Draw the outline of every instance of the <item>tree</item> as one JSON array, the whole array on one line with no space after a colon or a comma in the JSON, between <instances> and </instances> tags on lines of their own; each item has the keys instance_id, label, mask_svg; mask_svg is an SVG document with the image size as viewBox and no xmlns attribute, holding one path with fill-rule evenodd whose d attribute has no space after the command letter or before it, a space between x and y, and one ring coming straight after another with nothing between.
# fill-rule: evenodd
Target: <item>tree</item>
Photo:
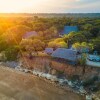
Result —
<instances>
[{"instance_id":1,"label":"tree","mask_svg":"<svg viewBox=\"0 0 100 100\"><path fill-rule=\"evenodd\" d=\"M26 26L22 25L18 25L13 27L12 27L7 30L3 35L3 36L7 42L13 44L11 43L15 44L18 44L21 40L24 34L28 31L30 31L30 28Z\"/></svg>"},{"instance_id":2,"label":"tree","mask_svg":"<svg viewBox=\"0 0 100 100\"><path fill-rule=\"evenodd\" d=\"M50 28L45 30L46 31L39 31L39 35L43 37L45 40L51 39L57 37L58 37L58 32L56 28L56 27L53 26L51 27Z\"/></svg>"},{"instance_id":3,"label":"tree","mask_svg":"<svg viewBox=\"0 0 100 100\"><path fill-rule=\"evenodd\" d=\"M85 53L84 52L81 56L80 60L79 58L79 63L82 67L83 65L82 75L86 74L85 73L86 65L86 57L87 57Z\"/></svg>"},{"instance_id":4,"label":"tree","mask_svg":"<svg viewBox=\"0 0 100 100\"><path fill-rule=\"evenodd\" d=\"M4 31L4 30L0 25L0 35L2 35Z\"/></svg>"},{"instance_id":5,"label":"tree","mask_svg":"<svg viewBox=\"0 0 100 100\"><path fill-rule=\"evenodd\" d=\"M81 43L77 42L78 43L74 43L72 46L73 48L80 52L88 52L92 50L93 50L94 46L93 44L84 42Z\"/></svg>"},{"instance_id":6,"label":"tree","mask_svg":"<svg viewBox=\"0 0 100 100\"><path fill-rule=\"evenodd\" d=\"M90 33L91 31L93 38L98 36L98 35L100 31L100 26L98 27L99 26L95 26L91 29Z\"/></svg>"},{"instance_id":7,"label":"tree","mask_svg":"<svg viewBox=\"0 0 100 100\"><path fill-rule=\"evenodd\" d=\"M5 60L9 61L13 61L17 60L17 58L19 51L20 50L18 46L12 46L8 48L5 50L5 56L7 59Z\"/></svg>"},{"instance_id":8,"label":"tree","mask_svg":"<svg viewBox=\"0 0 100 100\"><path fill-rule=\"evenodd\" d=\"M75 42L72 46L73 48L78 50L79 52L81 48L81 45L78 41L76 44Z\"/></svg>"},{"instance_id":9,"label":"tree","mask_svg":"<svg viewBox=\"0 0 100 100\"><path fill-rule=\"evenodd\" d=\"M61 38L58 38L54 40L49 42L48 45L48 47L51 47L56 49L57 48L67 48L68 47L66 42Z\"/></svg>"},{"instance_id":10,"label":"tree","mask_svg":"<svg viewBox=\"0 0 100 100\"><path fill-rule=\"evenodd\" d=\"M91 24L86 24L83 26L83 30L87 31L91 31L93 27L93 25Z\"/></svg>"},{"instance_id":11,"label":"tree","mask_svg":"<svg viewBox=\"0 0 100 100\"><path fill-rule=\"evenodd\" d=\"M36 22L33 24L33 28L31 28L35 31L40 32L38 31L43 31L47 29L48 29L46 24L42 22Z\"/></svg>"},{"instance_id":12,"label":"tree","mask_svg":"<svg viewBox=\"0 0 100 100\"><path fill-rule=\"evenodd\" d=\"M0 36L0 52L3 51L8 48L8 45L5 39L5 38L2 37L4 36Z\"/></svg>"},{"instance_id":13,"label":"tree","mask_svg":"<svg viewBox=\"0 0 100 100\"><path fill-rule=\"evenodd\" d=\"M98 51L99 54L100 52L100 37L93 39L90 41L92 42L94 46L94 50Z\"/></svg>"},{"instance_id":14,"label":"tree","mask_svg":"<svg viewBox=\"0 0 100 100\"><path fill-rule=\"evenodd\" d=\"M70 46L71 45L77 42L81 42L86 41L86 39L84 35L83 35L79 32L70 32L69 34L64 36L63 38L68 45L69 48Z\"/></svg>"},{"instance_id":15,"label":"tree","mask_svg":"<svg viewBox=\"0 0 100 100\"><path fill-rule=\"evenodd\" d=\"M63 37L64 41L68 44L68 49L72 43L71 42L74 36L75 36L75 32L71 32L67 35L63 35L65 36Z\"/></svg>"},{"instance_id":16,"label":"tree","mask_svg":"<svg viewBox=\"0 0 100 100\"><path fill-rule=\"evenodd\" d=\"M84 35L80 32L79 32L75 34L71 40L72 44L78 42L86 42L87 40Z\"/></svg>"},{"instance_id":17,"label":"tree","mask_svg":"<svg viewBox=\"0 0 100 100\"><path fill-rule=\"evenodd\" d=\"M22 50L24 50L28 51L32 53L33 51L37 51L35 52L39 51L44 50L45 46L45 43L40 40L36 39L32 40L33 39L23 39L20 44L20 45L22 48Z\"/></svg>"},{"instance_id":18,"label":"tree","mask_svg":"<svg viewBox=\"0 0 100 100\"><path fill-rule=\"evenodd\" d=\"M85 36L86 40L88 41L93 38L92 32L91 34L89 31L81 31L81 34Z\"/></svg>"}]
</instances>

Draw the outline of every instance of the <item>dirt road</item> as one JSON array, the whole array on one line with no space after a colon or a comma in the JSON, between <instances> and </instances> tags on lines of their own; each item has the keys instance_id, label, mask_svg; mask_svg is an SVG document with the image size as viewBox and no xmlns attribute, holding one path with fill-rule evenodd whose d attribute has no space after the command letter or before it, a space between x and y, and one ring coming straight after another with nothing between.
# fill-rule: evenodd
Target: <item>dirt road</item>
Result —
<instances>
[{"instance_id":1,"label":"dirt road","mask_svg":"<svg viewBox=\"0 0 100 100\"><path fill-rule=\"evenodd\" d=\"M78 95L71 92L65 91L64 90L54 86L55 85L49 84L49 83L34 76L29 74L25 74L21 72L15 71L14 69L10 69L2 66L0 66L0 100L85 100L81 98L83 97L78 96Z\"/></svg>"}]
</instances>

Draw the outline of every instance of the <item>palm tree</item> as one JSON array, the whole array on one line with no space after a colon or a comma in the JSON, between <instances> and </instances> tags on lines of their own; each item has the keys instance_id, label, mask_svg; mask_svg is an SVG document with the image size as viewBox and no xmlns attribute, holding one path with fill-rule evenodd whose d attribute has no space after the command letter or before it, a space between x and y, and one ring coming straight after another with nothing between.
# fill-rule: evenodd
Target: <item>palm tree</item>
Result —
<instances>
[{"instance_id":1,"label":"palm tree","mask_svg":"<svg viewBox=\"0 0 100 100\"><path fill-rule=\"evenodd\" d=\"M83 66L82 75L86 74L85 73L86 67L86 54L84 52L81 56L80 65Z\"/></svg>"}]
</instances>

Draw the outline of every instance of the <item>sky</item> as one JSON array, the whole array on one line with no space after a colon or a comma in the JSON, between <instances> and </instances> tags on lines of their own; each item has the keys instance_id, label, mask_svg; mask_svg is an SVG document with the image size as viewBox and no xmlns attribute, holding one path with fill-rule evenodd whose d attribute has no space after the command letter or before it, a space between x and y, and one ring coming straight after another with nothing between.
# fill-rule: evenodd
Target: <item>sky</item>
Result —
<instances>
[{"instance_id":1,"label":"sky","mask_svg":"<svg viewBox=\"0 0 100 100\"><path fill-rule=\"evenodd\" d=\"M100 13L100 0L0 0L0 13Z\"/></svg>"}]
</instances>

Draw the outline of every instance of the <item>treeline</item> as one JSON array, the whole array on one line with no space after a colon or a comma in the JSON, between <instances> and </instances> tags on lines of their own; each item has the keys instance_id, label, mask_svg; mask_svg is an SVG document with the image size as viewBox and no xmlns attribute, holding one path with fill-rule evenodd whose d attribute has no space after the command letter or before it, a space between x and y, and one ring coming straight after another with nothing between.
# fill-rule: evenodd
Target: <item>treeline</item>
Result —
<instances>
[{"instance_id":1,"label":"treeline","mask_svg":"<svg viewBox=\"0 0 100 100\"><path fill-rule=\"evenodd\" d=\"M50 18L53 17L63 17L64 16L68 17L81 18L79 17L84 18L89 17L90 18L94 18L98 17L99 18L100 17L100 13L0 13L0 17L6 17L4 16L9 17L32 17L36 16L48 18L46 17Z\"/></svg>"}]
</instances>

